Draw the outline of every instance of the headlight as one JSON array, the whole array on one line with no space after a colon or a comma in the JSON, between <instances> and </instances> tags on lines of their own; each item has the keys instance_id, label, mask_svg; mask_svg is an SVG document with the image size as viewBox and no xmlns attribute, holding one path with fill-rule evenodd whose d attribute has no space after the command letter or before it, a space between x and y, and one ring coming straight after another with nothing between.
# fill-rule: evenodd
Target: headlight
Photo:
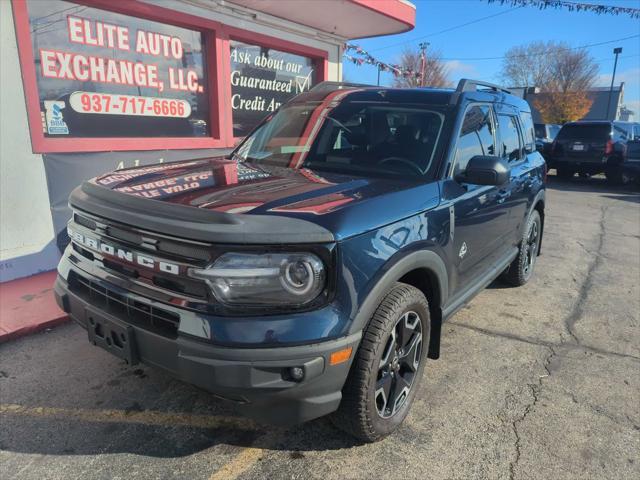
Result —
<instances>
[{"instance_id":1,"label":"headlight","mask_svg":"<svg viewBox=\"0 0 640 480\"><path fill-rule=\"evenodd\" d=\"M226 253L219 257L212 266L204 269L190 269L189 273L193 277L205 280L218 300L223 303L235 305L303 305L312 301L323 291L326 281L326 274L324 264L316 255L309 253L276 253L262 254L240 253Z\"/></svg>"}]
</instances>

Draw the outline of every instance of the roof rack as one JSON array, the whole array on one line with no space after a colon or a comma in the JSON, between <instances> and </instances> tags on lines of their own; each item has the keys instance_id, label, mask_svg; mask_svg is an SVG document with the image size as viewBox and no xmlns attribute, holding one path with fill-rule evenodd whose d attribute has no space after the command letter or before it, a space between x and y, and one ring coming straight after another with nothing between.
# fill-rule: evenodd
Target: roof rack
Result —
<instances>
[{"instance_id":1,"label":"roof rack","mask_svg":"<svg viewBox=\"0 0 640 480\"><path fill-rule=\"evenodd\" d=\"M322 81L311 88L310 91L315 91L327 89L354 88L370 88L375 87L374 85L354 83L348 82L326 81Z\"/></svg>"},{"instance_id":2,"label":"roof rack","mask_svg":"<svg viewBox=\"0 0 640 480\"><path fill-rule=\"evenodd\" d=\"M477 80L467 79L461 79L458 84L456 90L457 92L472 91L478 91L478 86L485 87L491 90L498 91L505 93L511 94L512 92L505 88L498 85L487 82Z\"/></svg>"},{"instance_id":3,"label":"roof rack","mask_svg":"<svg viewBox=\"0 0 640 480\"><path fill-rule=\"evenodd\" d=\"M487 89L491 90L495 92L500 92L509 94L513 93L511 91L505 88L498 85L483 81L463 78L459 82L450 103L457 103L459 97L463 92L478 91L478 87L483 87Z\"/></svg>"}]
</instances>

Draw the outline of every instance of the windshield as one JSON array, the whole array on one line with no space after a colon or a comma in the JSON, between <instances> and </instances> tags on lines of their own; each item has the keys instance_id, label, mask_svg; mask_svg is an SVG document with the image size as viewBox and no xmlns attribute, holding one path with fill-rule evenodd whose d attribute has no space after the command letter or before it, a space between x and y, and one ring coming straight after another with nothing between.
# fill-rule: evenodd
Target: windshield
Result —
<instances>
[{"instance_id":1,"label":"windshield","mask_svg":"<svg viewBox=\"0 0 640 480\"><path fill-rule=\"evenodd\" d=\"M535 127L535 132L536 138L541 139L545 139L554 140L561 128L559 125L551 124L535 124L534 129Z\"/></svg>"},{"instance_id":2,"label":"windshield","mask_svg":"<svg viewBox=\"0 0 640 480\"><path fill-rule=\"evenodd\" d=\"M338 104L322 102L289 105L284 107L258 127L234 152L234 156L247 161L293 168L308 168L358 174L422 176L429 170L442 127L444 114L430 108L367 102L344 101Z\"/></svg>"},{"instance_id":3,"label":"windshield","mask_svg":"<svg viewBox=\"0 0 640 480\"><path fill-rule=\"evenodd\" d=\"M555 139L559 132L561 128L559 125L549 125L549 137L551 140Z\"/></svg>"},{"instance_id":4,"label":"windshield","mask_svg":"<svg viewBox=\"0 0 640 480\"><path fill-rule=\"evenodd\" d=\"M545 124L535 124L534 126L536 139L537 138L541 139L545 139L547 136L546 128Z\"/></svg>"}]
</instances>

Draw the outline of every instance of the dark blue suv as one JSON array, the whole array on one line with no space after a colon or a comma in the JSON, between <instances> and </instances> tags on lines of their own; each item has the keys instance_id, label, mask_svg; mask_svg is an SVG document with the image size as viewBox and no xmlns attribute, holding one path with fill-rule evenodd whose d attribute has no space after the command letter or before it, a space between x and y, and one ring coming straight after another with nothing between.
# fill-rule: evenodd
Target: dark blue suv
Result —
<instances>
[{"instance_id":1,"label":"dark blue suv","mask_svg":"<svg viewBox=\"0 0 640 480\"><path fill-rule=\"evenodd\" d=\"M68 227L71 242L59 266L56 294L60 306L88 332L88 340L130 363L144 362L225 398L258 420L291 424L330 414L336 425L365 441L378 440L396 429L406 416L416 394L427 357L438 358L442 323L499 275L512 286L524 285L531 277L543 234L546 167L535 147L534 129L528 104L495 85L463 79L456 89L393 89L326 82L301 95L264 120L229 156L115 171L82 184L69 197L74 213Z\"/></svg>"}]
</instances>

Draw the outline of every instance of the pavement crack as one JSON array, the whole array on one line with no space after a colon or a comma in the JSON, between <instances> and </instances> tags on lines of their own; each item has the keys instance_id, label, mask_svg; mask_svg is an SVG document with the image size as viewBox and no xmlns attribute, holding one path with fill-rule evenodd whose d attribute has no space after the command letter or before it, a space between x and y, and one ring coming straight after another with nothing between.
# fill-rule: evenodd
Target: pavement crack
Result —
<instances>
[{"instance_id":1,"label":"pavement crack","mask_svg":"<svg viewBox=\"0 0 640 480\"><path fill-rule=\"evenodd\" d=\"M576 405L586 408L591 412L597 415L604 417L617 424L627 427L629 426L635 430L640 431L640 427L628 414L624 414L622 418L611 413L601 406L588 403L589 402L581 401L573 392L566 392L566 393Z\"/></svg>"},{"instance_id":2,"label":"pavement crack","mask_svg":"<svg viewBox=\"0 0 640 480\"><path fill-rule=\"evenodd\" d=\"M628 359L635 361L640 362L640 357L629 354L620 353L603 349L585 344L573 344L561 342L557 343L547 341L540 339L521 336L505 332L495 331L462 323L452 321L448 321L447 324L466 329L482 334L496 338L500 338L523 343L531 345L556 349L560 348L570 350L578 349L605 356Z\"/></svg>"},{"instance_id":3,"label":"pavement crack","mask_svg":"<svg viewBox=\"0 0 640 480\"><path fill-rule=\"evenodd\" d=\"M528 384L532 397L532 401L526 405L522 414L519 418L514 419L511 423L512 430L514 434L515 438L514 444L515 456L514 460L509 465L509 474L510 480L515 480L518 466L522 453L521 436L518 427L518 425L526 419L533 410L538 402L542 387L543 378L548 378L551 374L550 365L553 357L556 355L556 351L551 347L545 346L550 352L543 362L543 367L546 371L546 375L539 375L537 384Z\"/></svg>"},{"instance_id":4,"label":"pavement crack","mask_svg":"<svg viewBox=\"0 0 640 480\"><path fill-rule=\"evenodd\" d=\"M599 223L599 230L596 249L593 251L588 250L584 245L578 242L581 247L591 255L593 255L593 259L588 268L585 279L579 290L577 298L570 312L565 318L564 323L567 331L575 343L579 345L582 344L575 331L575 325L582 317L584 313L584 304L591 290L595 284L594 279L596 269L601 265L603 257L602 253L604 244L605 232L605 221L607 206L602 206Z\"/></svg>"}]
</instances>

